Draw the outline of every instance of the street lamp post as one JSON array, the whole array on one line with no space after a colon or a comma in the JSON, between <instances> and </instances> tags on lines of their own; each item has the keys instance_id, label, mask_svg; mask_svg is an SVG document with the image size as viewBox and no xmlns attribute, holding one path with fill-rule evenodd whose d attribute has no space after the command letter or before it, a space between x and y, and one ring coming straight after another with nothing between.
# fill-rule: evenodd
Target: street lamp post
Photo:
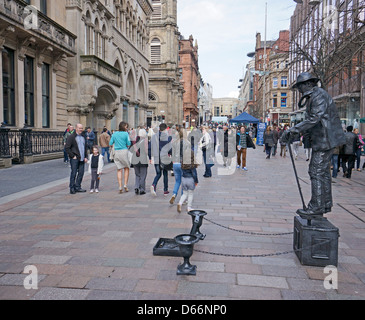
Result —
<instances>
[{"instance_id":1,"label":"street lamp post","mask_svg":"<svg viewBox=\"0 0 365 320\"><path fill-rule=\"evenodd\" d=\"M267 37L267 3L265 3L265 31L264 50L264 74L263 87L264 85L263 92L263 123L265 123L266 111L266 72L267 64L266 66L267 60L267 45L266 41Z\"/></svg>"}]
</instances>

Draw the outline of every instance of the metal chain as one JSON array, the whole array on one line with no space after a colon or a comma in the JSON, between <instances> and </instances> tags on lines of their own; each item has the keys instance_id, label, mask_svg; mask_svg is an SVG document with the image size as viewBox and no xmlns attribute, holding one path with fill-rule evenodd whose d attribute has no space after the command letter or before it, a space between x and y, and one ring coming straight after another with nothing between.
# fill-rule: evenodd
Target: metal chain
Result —
<instances>
[{"instance_id":1,"label":"metal chain","mask_svg":"<svg viewBox=\"0 0 365 320\"><path fill-rule=\"evenodd\" d=\"M195 252L206 254L221 256L232 257L248 258L261 257L268 257L275 256L284 255L292 253L300 252L304 250L310 249L319 245L322 245L335 240L333 238L332 240L328 240L318 243L314 245L295 250L282 252L269 254L264 254L258 255L260 254L254 255L239 255L229 254L217 253L209 252L201 250L194 249Z\"/></svg>"},{"instance_id":2,"label":"metal chain","mask_svg":"<svg viewBox=\"0 0 365 320\"><path fill-rule=\"evenodd\" d=\"M289 235L293 235L294 233L295 232L281 233L262 233L252 232L240 230L234 229L220 224L210 220L206 218L203 219L213 224L226 229L237 232L247 234L253 235L268 236L274 236Z\"/></svg>"}]
</instances>

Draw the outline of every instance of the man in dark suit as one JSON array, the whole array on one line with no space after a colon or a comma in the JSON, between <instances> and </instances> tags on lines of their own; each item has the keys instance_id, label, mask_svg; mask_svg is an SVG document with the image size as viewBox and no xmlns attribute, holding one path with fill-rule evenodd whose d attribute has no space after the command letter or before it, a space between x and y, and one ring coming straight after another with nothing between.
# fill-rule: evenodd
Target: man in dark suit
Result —
<instances>
[{"instance_id":1,"label":"man in dark suit","mask_svg":"<svg viewBox=\"0 0 365 320\"><path fill-rule=\"evenodd\" d=\"M319 79L306 72L299 75L296 84L292 87L298 90L303 96L300 102L300 107L306 107L306 111L305 120L284 133L282 137L282 141L294 141L293 136L301 134L305 134L309 135L311 141L313 153L309 167L309 173L311 180L311 185L312 197L307 208L299 209L297 214L306 219L321 217L326 213L330 212L333 205L330 167L331 159L334 149L346 142L345 137L335 103L328 93L323 89L317 86Z\"/></svg>"},{"instance_id":2,"label":"man in dark suit","mask_svg":"<svg viewBox=\"0 0 365 320\"><path fill-rule=\"evenodd\" d=\"M81 186L84 174L85 163L88 163L87 156L87 145L86 140L83 134L84 129L82 124L77 124L76 127L75 132L68 137L65 148L68 155L69 155L71 167L70 184L70 193L74 194L78 192L86 192L86 190L82 189Z\"/></svg>"}]
</instances>

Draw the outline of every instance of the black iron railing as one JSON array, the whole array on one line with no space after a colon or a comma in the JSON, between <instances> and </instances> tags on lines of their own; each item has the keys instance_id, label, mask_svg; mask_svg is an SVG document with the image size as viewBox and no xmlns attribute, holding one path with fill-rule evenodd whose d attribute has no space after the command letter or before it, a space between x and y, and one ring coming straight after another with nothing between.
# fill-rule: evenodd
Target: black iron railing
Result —
<instances>
[{"instance_id":1,"label":"black iron railing","mask_svg":"<svg viewBox=\"0 0 365 320\"><path fill-rule=\"evenodd\" d=\"M64 148L63 137L63 132L35 131L27 128L19 129L12 129L0 127L0 158L12 158L12 163L24 163L24 157L27 156L47 154L62 152Z\"/></svg>"}]
</instances>

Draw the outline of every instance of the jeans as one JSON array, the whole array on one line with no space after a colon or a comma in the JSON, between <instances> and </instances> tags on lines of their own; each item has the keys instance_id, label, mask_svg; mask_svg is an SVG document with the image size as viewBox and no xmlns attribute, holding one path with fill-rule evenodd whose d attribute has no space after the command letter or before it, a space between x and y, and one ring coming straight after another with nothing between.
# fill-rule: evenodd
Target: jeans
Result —
<instances>
[{"instance_id":1,"label":"jeans","mask_svg":"<svg viewBox=\"0 0 365 320\"><path fill-rule=\"evenodd\" d=\"M67 153L65 147L64 148L64 162L68 162L69 160L68 154Z\"/></svg>"},{"instance_id":2,"label":"jeans","mask_svg":"<svg viewBox=\"0 0 365 320\"><path fill-rule=\"evenodd\" d=\"M148 171L148 167L136 166L134 166L135 176L135 189L137 189L141 192L145 192L146 190L145 186L146 182L147 173Z\"/></svg>"},{"instance_id":3,"label":"jeans","mask_svg":"<svg viewBox=\"0 0 365 320\"><path fill-rule=\"evenodd\" d=\"M85 166L85 162L84 161L80 161L77 159L70 159L71 169L70 182L69 186L71 191L72 190L80 190L81 188L81 184L83 179Z\"/></svg>"},{"instance_id":4,"label":"jeans","mask_svg":"<svg viewBox=\"0 0 365 320\"><path fill-rule=\"evenodd\" d=\"M153 186L155 186L156 187L158 182L160 179L163 172L164 180L163 178L164 186L164 191L168 191L168 171L166 170L161 170L160 165L158 164L153 165L155 166L156 175L153 182Z\"/></svg>"},{"instance_id":5,"label":"jeans","mask_svg":"<svg viewBox=\"0 0 365 320\"><path fill-rule=\"evenodd\" d=\"M207 151L205 150L203 150L203 157L205 165L205 171L204 176L207 177L212 177L212 172L211 168L215 165L213 164L207 164Z\"/></svg>"},{"instance_id":6,"label":"jeans","mask_svg":"<svg viewBox=\"0 0 365 320\"><path fill-rule=\"evenodd\" d=\"M333 178L337 178L338 170L338 161L339 155L337 154L333 154L332 157L332 163L333 169L332 176Z\"/></svg>"},{"instance_id":7,"label":"jeans","mask_svg":"<svg viewBox=\"0 0 365 320\"><path fill-rule=\"evenodd\" d=\"M97 174L98 169L96 168L91 168L91 181L90 190L97 189L99 189L99 185L100 181L98 173Z\"/></svg>"},{"instance_id":8,"label":"jeans","mask_svg":"<svg viewBox=\"0 0 365 320\"><path fill-rule=\"evenodd\" d=\"M361 148L358 148L356 151L356 169L360 169L361 155Z\"/></svg>"},{"instance_id":9,"label":"jeans","mask_svg":"<svg viewBox=\"0 0 365 320\"><path fill-rule=\"evenodd\" d=\"M102 151L102 155L104 158L105 160L105 153L107 153L107 157L108 163L110 162L110 158L109 147L104 148L103 146Z\"/></svg>"},{"instance_id":10,"label":"jeans","mask_svg":"<svg viewBox=\"0 0 365 320\"><path fill-rule=\"evenodd\" d=\"M272 147L267 144L265 144L265 149L267 157L270 158L271 157L271 153Z\"/></svg>"},{"instance_id":11,"label":"jeans","mask_svg":"<svg viewBox=\"0 0 365 320\"><path fill-rule=\"evenodd\" d=\"M179 190L181 186L181 181L182 173L181 164L179 163L174 163L173 165L173 169L175 180L175 184L173 192L174 195L177 195ZM183 194L183 191L180 193Z\"/></svg>"},{"instance_id":12,"label":"jeans","mask_svg":"<svg viewBox=\"0 0 365 320\"><path fill-rule=\"evenodd\" d=\"M274 144L273 148L272 146L273 151L272 155L275 156L276 156L277 150L277 144Z\"/></svg>"},{"instance_id":13,"label":"jeans","mask_svg":"<svg viewBox=\"0 0 365 320\"><path fill-rule=\"evenodd\" d=\"M346 154L342 156L342 166L345 177L350 178L351 178L352 170L354 168L355 164L356 156L354 155L348 155Z\"/></svg>"}]
</instances>

